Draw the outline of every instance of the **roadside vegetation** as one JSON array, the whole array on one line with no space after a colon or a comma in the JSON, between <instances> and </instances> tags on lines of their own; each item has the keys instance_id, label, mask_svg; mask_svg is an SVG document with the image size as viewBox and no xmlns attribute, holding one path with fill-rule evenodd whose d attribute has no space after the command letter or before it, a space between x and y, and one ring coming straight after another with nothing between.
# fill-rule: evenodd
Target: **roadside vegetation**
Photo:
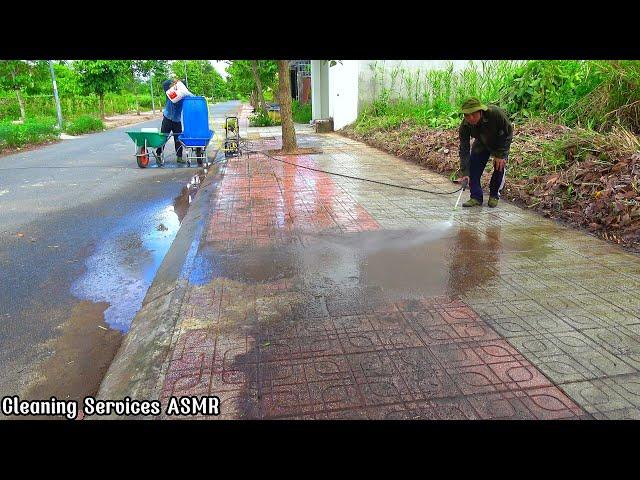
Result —
<instances>
[{"instance_id":1,"label":"roadside vegetation","mask_svg":"<svg viewBox=\"0 0 640 480\"><path fill-rule=\"evenodd\" d=\"M71 135L78 135L105 130L105 124L101 119L88 115L82 115L69 122L66 122L65 128L65 132Z\"/></svg>"},{"instance_id":2,"label":"roadside vegetation","mask_svg":"<svg viewBox=\"0 0 640 480\"><path fill-rule=\"evenodd\" d=\"M292 109L293 119L295 123L308 124L312 118L312 114L311 103L302 104L297 100L294 99L292 102Z\"/></svg>"},{"instance_id":3,"label":"roadside vegetation","mask_svg":"<svg viewBox=\"0 0 640 480\"><path fill-rule=\"evenodd\" d=\"M196 93L216 101L233 98L224 79L207 60L174 61L154 60L101 60L57 61L53 62L63 121L62 132L57 127L57 116L48 61L1 60L0 65L0 152L56 141L61 132L74 135L104 130L104 118L118 114L135 113L152 110L152 105L157 112L163 108L166 98L162 88L162 82L173 74L188 79L189 88Z\"/></svg>"},{"instance_id":4,"label":"roadside vegetation","mask_svg":"<svg viewBox=\"0 0 640 480\"><path fill-rule=\"evenodd\" d=\"M15 124L10 121L0 121L0 148L4 147L13 149L35 144L49 143L57 140L59 135L56 126L57 121L55 117L39 117L25 120L23 124Z\"/></svg>"},{"instance_id":5,"label":"roadside vegetation","mask_svg":"<svg viewBox=\"0 0 640 480\"><path fill-rule=\"evenodd\" d=\"M163 81L173 75L187 81L189 89L213 102L237 99L251 103L256 113L251 120L251 125L260 126L280 125L280 112L270 110L267 104L278 103L278 90L280 83L278 75L278 60L236 60L227 62L227 77L223 78L208 60L167 61L163 60L100 60L54 61L52 64L56 79L63 121L62 131L57 128L57 113L48 61L0 60L0 154L19 148L57 141L62 132L73 135L99 131L105 128L104 119L109 116L163 109L166 99L162 86ZM293 122L308 123L311 118L311 104L301 105L295 100L291 106Z\"/></svg>"},{"instance_id":6,"label":"roadside vegetation","mask_svg":"<svg viewBox=\"0 0 640 480\"><path fill-rule=\"evenodd\" d=\"M457 128L463 118L458 109L465 97L475 96L506 109L514 123L515 133L508 164L507 183L502 196L553 218L564 220L575 226L583 227L607 239L636 249L640 247L640 87L640 61L493 61L473 64L462 70L447 69L427 71L410 71L400 66L386 72L382 64L373 64L374 99L354 123L341 132L455 178L459 175ZM489 165L483 181L488 182Z\"/></svg>"}]
</instances>

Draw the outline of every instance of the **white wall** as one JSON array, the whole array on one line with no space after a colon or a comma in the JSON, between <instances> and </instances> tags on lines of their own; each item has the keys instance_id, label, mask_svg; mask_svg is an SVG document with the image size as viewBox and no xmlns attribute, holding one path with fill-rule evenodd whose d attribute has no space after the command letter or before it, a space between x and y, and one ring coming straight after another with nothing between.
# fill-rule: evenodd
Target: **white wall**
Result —
<instances>
[{"instance_id":1,"label":"white wall","mask_svg":"<svg viewBox=\"0 0 640 480\"><path fill-rule=\"evenodd\" d=\"M356 120L358 113L358 95L359 61L353 60L343 60L342 62L330 67L329 68L329 113L334 122L334 129L339 129Z\"/></svg>"},{"instance_id":2,"label":"white wall","mask_svg":"<svg viewBox=\"0 0 640 480\"><path fill-rule=\"evenodd\" d=\"M454 70L462 70L469 64L470 60L361 60L343 60L332 67L326 68L326 61L312 60L312 91L313 119L326 118L326 114L334 119L334 128L339 129L355 121L362 108L376 98L379 88L376 84L373 67L384 70L385 79L389 78L394 69L402 68L412 72L446 68L451 64ZM403 95L402 89L398 89L397 95ZM328 107L324 102L328 96ZM326 88L328 82L328 91L320 91ZM328 71L328 81L324 81L326 76Z\"/></svg>"}]
</instances>

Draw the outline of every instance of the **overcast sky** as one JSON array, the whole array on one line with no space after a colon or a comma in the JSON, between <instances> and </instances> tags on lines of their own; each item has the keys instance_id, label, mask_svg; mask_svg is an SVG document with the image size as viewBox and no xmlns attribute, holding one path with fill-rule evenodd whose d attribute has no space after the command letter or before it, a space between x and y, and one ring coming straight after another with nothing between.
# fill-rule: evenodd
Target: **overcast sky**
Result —
<instances>
[{"instance_id":1,"label":"overcast sky","mask_svg":"<svg viewBox=\"0 0 640 480\"><path fill-rule=\"evenodd\" d=\"M223 61L211 60L210 61L216 70L221 74L223 78L226 78L228 74L225 70L225 68L229 65Z\"/></svg>"}]
</instances>

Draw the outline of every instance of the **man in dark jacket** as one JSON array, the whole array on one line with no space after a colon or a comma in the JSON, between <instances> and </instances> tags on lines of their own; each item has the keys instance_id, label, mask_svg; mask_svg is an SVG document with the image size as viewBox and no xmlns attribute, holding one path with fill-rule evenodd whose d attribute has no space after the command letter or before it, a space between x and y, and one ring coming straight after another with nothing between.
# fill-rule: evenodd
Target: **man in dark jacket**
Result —
<instances>
[{"instance_id":1,"label":"man in dark jacket","mask_svg":"<svg viewBox=\"0 0 640 480\"><path fill-rule=\"evenodd\" d=\"M466 207L482 206L483 201L483 191L480 184L481 177L490 156L494 157L493 164L494 168L490 183L490 197L488 201L488 206L493 207L497 206L504 183L506 167L510 146L513 138L513 127L505 112L497 106L483 104L476 98L470 98L463 103L462 108L464 119L459 127L460 149L460 169L462 176L458 181L468 181L470 188L470 200L462 204ZM470 149L470 140L472 136L475 139Z\"/></svg>"},{"instance_id":2,"label":"man in dark jacket","mask_svg":"<svg viewBox=\"0 0 640 480\"><path fill-rule=\"evenodd\" d=\"M172 102L168 97L163 112L163 119L161 127L161 133L174 133L174 141L177 159L177 163L187 163L182 157L184 144L178 139L177 135L183 132L182 127L181 118L183 103L183 99L175 103ZM166 93L170 88L176 84L178 80L174 78L174 80L167 80L163 82L163 88ZM158 155L162 149L158 149Z\"/></svg>"}]
</instances>

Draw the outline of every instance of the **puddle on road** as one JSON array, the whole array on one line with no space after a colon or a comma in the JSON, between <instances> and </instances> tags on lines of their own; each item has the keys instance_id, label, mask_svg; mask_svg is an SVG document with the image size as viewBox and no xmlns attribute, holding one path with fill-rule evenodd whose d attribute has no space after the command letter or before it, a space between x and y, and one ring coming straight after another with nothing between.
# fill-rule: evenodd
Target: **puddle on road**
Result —
<instances>
[{"instance_id":1,"label":"puddle on road","mask_svg":"<svg viewBox=\"0 0 640 480\"><path fill-rule=\"evenodd\" d=\"M85 261L86 272L72 284L71 293L80 299L59 317L63 319L57 329L57 335L39 346L40 355L23 386L25 392L21 396L30 399L50 398L82 400L86 396L96 394L102 380L121 344L124 332L128 330L157 271L176 234L205 175L204 169L198 169L195 175L168 206L166 201L145 205L134 213L124 216L120 227L102 240Z\"/></svg>"},{"instance_id":2,"label":"puddle on road","mask_svg":"<svg viewBox=\"0 0 640 480\"><path fill-rule=\"evenodd\" d=\"M73 284L71 291L78 298L95 302L105 302L109 305L104 314L105 320L109 327L124 332L128 330L135 315L138 311L159 267L172 243L205 174L200 168L169 206L164 201L145 206L135 213L124 218L125 223L99 244L94 252L86 261L87 272Z\"/></svg>"}]
</instances>

